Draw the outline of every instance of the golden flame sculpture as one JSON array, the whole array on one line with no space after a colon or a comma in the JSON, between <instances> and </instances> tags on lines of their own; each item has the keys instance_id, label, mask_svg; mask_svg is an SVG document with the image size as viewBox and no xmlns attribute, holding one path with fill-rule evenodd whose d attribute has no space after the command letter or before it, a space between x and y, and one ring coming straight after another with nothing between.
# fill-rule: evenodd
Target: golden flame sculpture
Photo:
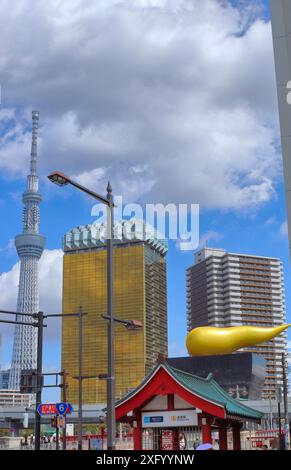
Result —
<instances>
[{"instance_id":1,"label":"golden flame sculpture","mask_svg":"<svg viewBox=\"0 0 291 470\"><path fill-rule=\"evenodd\" d=\"M203 356L228 354L245 347L249 347L269 341L280 334L288 328L291 324L288 324L277 327L272 327L242 326L222 328L214 327L198 327L193 329L188 335L186 341L186 346L190 355L195 356Z\"/></svg>"}]
</instances>

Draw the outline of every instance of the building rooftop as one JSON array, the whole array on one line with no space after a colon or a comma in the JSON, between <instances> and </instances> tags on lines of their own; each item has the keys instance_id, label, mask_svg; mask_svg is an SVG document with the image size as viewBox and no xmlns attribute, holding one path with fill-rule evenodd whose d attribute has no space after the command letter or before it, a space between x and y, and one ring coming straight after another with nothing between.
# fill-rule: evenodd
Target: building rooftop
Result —
<instances>
[{"instance_id":1,"label":"building rooftop","mask_svg":"<svg viewBox=\"0 0 291 470\"><path fill-rule=\"evenodd\" d=\"M279 262L281 262L282 261L278 258L274 257L263 256L251 254L241 253L230 252L224 249L220 248L205 247L199 249L194 252L194 264L198 264L202 261L211 256L213 256L222 257L226 255L231 256L247 257L247 258L267 260Z\"/></svg>"},{"instance_id":2,"label":"building rooftop","mask_svg":"<svg viewBox=\"0 0 291 470\"><path fill-rule=\"evenodd\" d=\"M209 374L207 378L202 378L180 370L174 368L165 363L166 367L169 371L178 381L186 386L190 390L207 399L218 403L223 404L228 414L240 416L248 418L262 419L262 413L247 406L227 394L213 378L212 374Z\"/></svg>"},{"instance_id":3,"label":"building rooftop","mask_svg":"<svg viewBox=\"0 0 291 470\"><path fill-rule=\"evenodd\" d=\"M162 368L181 386L191 393L217 405L224 408L227 415L231 417L242 417L246 419L261 420L263 413L247 406L235 399L229 396L228 393L223 390L213 378L212 374L209 374L205 379L192 374L182 371L171 366L166 361L161 364L158 364L137 388L121 399L116 404L117 407L128 401L142 390L160 370Z\"/></svg>"},{"instance_id":4,"label":"building rooftop","mask_svg":"<svg viewBox=\"0 0 291 470\"><path fill-rule=\"evenodd\" d=\"M168 242L160 236L155 228L141 220L127 220L125 221L117 221L114 225L114 244L119 245L131 243L138 243L143 242L151 247L164 256L168 250ZM64 252L69 252L77 250L84 250L92 248L102 248L106 246L107 228L105 223L95 222L92 224L80 225L67 232L63 238L63 248Z\"/></svg>"}]
</instances>

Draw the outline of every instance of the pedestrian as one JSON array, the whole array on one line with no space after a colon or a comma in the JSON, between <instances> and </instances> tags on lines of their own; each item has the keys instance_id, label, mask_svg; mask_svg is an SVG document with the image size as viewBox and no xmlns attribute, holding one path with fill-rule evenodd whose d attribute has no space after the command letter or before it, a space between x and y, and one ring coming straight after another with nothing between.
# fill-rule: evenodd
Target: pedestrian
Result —
<instances>
[{"instance_id":1,"label":"pedestrian","mask_svg":"<svg viewBox=\"0 0 291 470\"><path fill-rule=\"evenodd\" d=\"M196 440L193 442L193 448L194 450L199 446L200 442L198 439L194 439Z\"/></svg>"},{"instance_id":2,"label":"pedestrian","mask_svg":"<svg viewBox=\"0 0 291 470\"><path fill-rule=\"evenodd\" d=\"M209 443L205 443L200 445L195 449L198 450L205 450L210 451L208 450L213 450L213 445Z\"/></svg>"}]
</instances>

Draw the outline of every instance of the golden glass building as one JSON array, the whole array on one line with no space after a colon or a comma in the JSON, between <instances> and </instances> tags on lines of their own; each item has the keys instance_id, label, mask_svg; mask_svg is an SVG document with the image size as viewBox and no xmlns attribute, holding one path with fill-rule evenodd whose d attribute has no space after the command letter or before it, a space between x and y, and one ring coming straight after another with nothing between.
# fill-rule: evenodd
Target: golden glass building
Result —
<instances>
[{"instance_id":1,"label":"golden glass building","mask_svg":"<svg viewBox=\"0 0 291 470\"><path fill-rule=\"evenodd\" d=\"M163 240L159 240L154 236L148 236L147 228L143 222L137 221L129 226L126 222L119 223L120 238L114 241L114 314L116 318L140 320L144 328L134 331L127 330L124 326L115 323L115 362L116 398L123 396L131 389L136 387L156 363L159 354L167 356L168 349L167 340L167 304L166 281L166 263L167 243ZM86 314L83 318L83 376L96 376L107 373L107 321L100 317L107 313L107 262L106 239L104 242L105 226L97 223L92 225L80 226L67 233L64 237L63 302L63 314L77 312L81 305ZM67 400L72 403L78 403L78 380L74 379L78 374L79 333L77 317L63 318L62 329L62 367L67 370L68 380ZM89 404L106 402L106 380L89 378L83 380L83 402Z\"/></svg>"}]
</instances>

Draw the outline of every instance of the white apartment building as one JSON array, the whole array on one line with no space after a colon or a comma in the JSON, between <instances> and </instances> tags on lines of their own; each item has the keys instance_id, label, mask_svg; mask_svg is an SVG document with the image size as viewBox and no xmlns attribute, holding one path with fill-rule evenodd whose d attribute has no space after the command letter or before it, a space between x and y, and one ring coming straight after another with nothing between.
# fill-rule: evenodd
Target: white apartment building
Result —
<instances>
[{"instance_id":1,"label":"white apartment building","mask_svg":"<svg viewBox=\"0 0 291 470\"><path fill-rule=\"evenodd\" d=\"M199 326L208 326L224 327L246 325L269 327L278 326L286 322L283 269L280 259L225 252L225 250L206 247L195 253L194 265L187 269L187 321L188 331ZM267 360L267 370L263 398L275 398L276 386L282 386L282 353L287 353L287 337L284 333L271 341L245 350L261 354Z\"/></svg>"},{"instance_id":2,"label":"white apartment building","mask_svg":"<svg viewBox=\"0 0 291 470\"><path fill-rule=\"evenodd\" d=\"M0 390L0 406L3 407L25 407L30 408L34 403L35 399L33 394L23 394L16 390L11 390L4 389Z\"/></svg>"}]
</instances>

